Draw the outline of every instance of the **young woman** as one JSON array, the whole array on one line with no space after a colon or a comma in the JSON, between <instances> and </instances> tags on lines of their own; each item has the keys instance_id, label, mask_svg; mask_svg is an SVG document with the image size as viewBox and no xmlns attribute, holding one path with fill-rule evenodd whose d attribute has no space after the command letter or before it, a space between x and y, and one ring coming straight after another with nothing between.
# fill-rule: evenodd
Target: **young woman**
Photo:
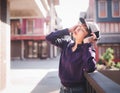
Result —
<instances>
[{"instance_id":1,"label":"young woman","mask_svg":"<svg viewBox=\"0 0 120 93\"><path fill-rule=\"evenodd\" d=\"M61 84L60 93L85 93L85 82L84 71L88 72L92 72L96 69L95 64L96 64L95 57L95 52L93 48L92 49L92 44L89 42L95 41L93 40L97 37L92 33L91 32L92 36L91 35L89 39L87 37L86 41L85 39L88 34L88 32L85 25L81 24L79 24L71 28L67 29L60 30L53 32L46 36L46 40L52 44L60 48L61 48L61 54L59 62L59 75L61 82ZM71 34L72 32L73 39L65 39L64 36L69 35Z\"/></svg>"}]
</instances>

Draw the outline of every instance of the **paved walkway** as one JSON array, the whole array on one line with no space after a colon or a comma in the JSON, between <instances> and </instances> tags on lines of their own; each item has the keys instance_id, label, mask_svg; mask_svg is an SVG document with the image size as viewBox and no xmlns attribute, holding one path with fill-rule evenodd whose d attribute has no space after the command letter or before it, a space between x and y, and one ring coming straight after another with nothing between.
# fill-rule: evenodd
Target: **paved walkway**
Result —
<instances>
[{"instance_id":1,"label":"paved walkway","mask_svg":"<svg viewBox=\"0 0 120 93\"><path fill-rule=\"evenodd\" d=\"M58 76L58 67L59 61L58 63L59 57L56 58L43 60L37 59L31 59L31 60L29 59L21 61L19 60L15 60L11 62L10 79L10 86L7 93L59 93L60 84Z\"/></svg>"}]
</instances>

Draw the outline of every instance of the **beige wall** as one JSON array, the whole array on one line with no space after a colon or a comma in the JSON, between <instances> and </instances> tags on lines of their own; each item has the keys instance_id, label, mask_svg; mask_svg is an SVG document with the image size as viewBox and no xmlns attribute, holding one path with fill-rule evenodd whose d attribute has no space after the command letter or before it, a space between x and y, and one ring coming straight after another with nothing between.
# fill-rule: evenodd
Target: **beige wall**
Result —
<instances>
[{"instance_id":1,"label":"beige wall","mask_svg":"<svg viewBox=\"0 0 120 93\"><path fill-rule=\"evenodd\" d=\"M0 5L1 3L0 8L0 91L4 89L5 88L6 88L8 80L8 77L7 76L9 72L10 66L10 32L9 17L9 2L6 0L0 0Z\"/></svg>"},{"instance_id":2,"label":"beige wall","mask_svg":"<svg viewBox=\"0 0 120 93\"><path fill-rule=\"evenodd\" d=\"M5 56L5 50L4 45L5 47L5 42L2 41L6 38L4 37L5 31L4 33L5 29L3 27L6 25L2 22L0 22L0 27L1 25L0 30L0 89L3 89L5 86L6 80L5 82L6 78L6 63L4 62Z\"/></svg>"}]
</instances>

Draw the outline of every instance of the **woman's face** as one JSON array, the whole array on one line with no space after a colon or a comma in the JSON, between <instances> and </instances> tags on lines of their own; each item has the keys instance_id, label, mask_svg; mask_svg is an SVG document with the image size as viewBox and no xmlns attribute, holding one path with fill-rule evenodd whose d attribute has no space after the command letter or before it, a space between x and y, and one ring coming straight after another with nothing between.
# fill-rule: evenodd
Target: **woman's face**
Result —
<instances>
[{"instance_id":1,"label":"woman's face","mask_svg":"<svg viewBox=\"0 0 120 93\"><path fill-rule=\"evenodd\" d=\"M78 26L73 33L73 38L78 41L79 40L80 41L84 39L84 38L88 33L86 30L85 26L80 24L79 26L78 24Z\"/></svg>"}]
</instances>

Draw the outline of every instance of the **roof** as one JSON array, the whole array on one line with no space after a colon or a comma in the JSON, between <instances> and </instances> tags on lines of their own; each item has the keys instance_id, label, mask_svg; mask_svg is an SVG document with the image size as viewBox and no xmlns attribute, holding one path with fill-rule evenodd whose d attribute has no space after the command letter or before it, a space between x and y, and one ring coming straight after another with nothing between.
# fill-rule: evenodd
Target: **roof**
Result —
<instances>
[{"instance_id":1,"label":"roof","mask_svg":"<svg viewBox=\"0 0 120 93\"><path fill-rule=\"evenodd\" d=\"M99 39L98 44L120 44L120 33L103 33L105 34L101 34L100 41Z\"/></svg>"}]
</instances>

